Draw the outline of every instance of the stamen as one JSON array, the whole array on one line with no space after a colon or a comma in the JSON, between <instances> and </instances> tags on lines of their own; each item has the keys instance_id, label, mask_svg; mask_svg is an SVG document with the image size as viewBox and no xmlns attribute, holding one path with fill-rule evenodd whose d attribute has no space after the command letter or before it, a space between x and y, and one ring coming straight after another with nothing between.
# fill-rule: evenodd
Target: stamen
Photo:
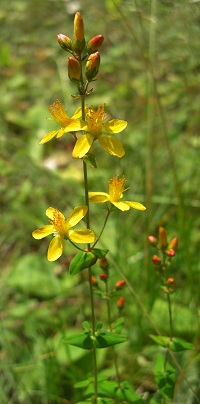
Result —
<instances>
[{"instance_id":1,"label":"stamen","mask_svg":"<svg viewBox=\"0 0 200 404\"><path fill-rule=\"evenodd\" d=\"M110 200L113 202L117 202L121 198L122 194L124 191L125 190L124 185L126 181L126 180L124 176L122 178L118 178L118 176L116 176L111 179L109 183L109 190Z\"/></svg>"},{"instance_id":2,"label":"stamen","mask_svg":"<svg viewBox=\"0 0 200 404\"><path fill-rule=\"evenodd\" d=\"M54 209L53 216L53 220L50 221L51 224L53 224L55 231L56 234L64 235L66 232L65 224L65 220L64 216L61 212L56 209Z\"/></svg>"},{"instance_id":3,"label":"stamen","mask_svg":"<svg viewBox=\"0 0 200 404\"><path fill-rule=\"evenodd\" d=\"M95 136L97 136L101 134L102 133L102 129L104 122L104 118L106 117L105 110L105 104L101 105L103 106L98 106L97 111L96 111L91 108L86 108L86 115L88 123L88 129L91 134Z\"/></svg>"},{"instance_id":4,"label":"stamen","mask_svg":"<svg viewBox=\"0 0 200 404\"><path fill-rule=\"evenodd\" d=\"M54 118L54 119L61 127L65 127L68 123L69 122L69 118L67 115L65 110L62 106L59 100L57 99L54 104L50 105L48 108L51 114Z\"/></svg>"}]
</instances>

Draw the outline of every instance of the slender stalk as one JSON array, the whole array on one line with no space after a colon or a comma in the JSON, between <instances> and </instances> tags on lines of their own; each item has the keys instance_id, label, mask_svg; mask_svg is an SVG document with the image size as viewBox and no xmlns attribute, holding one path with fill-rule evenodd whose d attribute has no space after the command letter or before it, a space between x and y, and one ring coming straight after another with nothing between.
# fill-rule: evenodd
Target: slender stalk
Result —
<instances>
[{"instance_id":1,"label":"slender stalk","mask_svg":"<svg viewBox=\"0 0 200 404\"><path fill-rule=\"evenodd\" d=\"M104 230L110 214L111 213L111 209L108 209L108 211L105 219L104 224L98 237L92 247L93 249L98 242L101 237L102 234Z\"/></svg>"}]
</instances>

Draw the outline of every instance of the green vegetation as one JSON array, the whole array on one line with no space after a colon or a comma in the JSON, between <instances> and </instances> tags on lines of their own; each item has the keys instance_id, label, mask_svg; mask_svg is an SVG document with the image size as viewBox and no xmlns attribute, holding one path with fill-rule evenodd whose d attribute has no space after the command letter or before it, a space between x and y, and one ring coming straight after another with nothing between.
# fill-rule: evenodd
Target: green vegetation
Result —
<instances>
[{"instance_id":1,"label":"green vegetation","mask_svg":"<svg viewBox=\"0 0 200 404\"><path fill-rule=\"evenodd\" d=\"M80 10L83 15L88 39L97 34L102 34L105 38L101 53L101 69L87 103L95 107L105 103L111 116L128 121L128 126L120 137L126 151L126 159L112 159L95 144L98 169L89 168L90 190L107 192L107 181L116 174L125 175L127 179L127 199L139 201L148 207L143 215L136 212L112 214L99 248L109 248L113 286L124 275L128 283L123 292L125 303L122 313L125 319L125 324L122 332L128 334L128 341L116 347L121 377L132 386L147 404L165 403L158 390L162 384L157 371L163 359L164 349L155 344L155 324L163 336L169 333L167 299L160 287L160 281L151 259L154 252L147 240L148 235L157 236L159 226L166 228L169 239L179 237L179 248L170 268L170 276L175 277L175 293L171 295L173 316L173 331L179 344L181 339L194 344L194 349L173 353L178 369L171 356L170 363L176 368L174 397L171 402L179 404L196 404L199 396L199 331L198 327L199 305L200 244L199 137L199 59L200 1L177 1L105 0L92 2L88 0L73 1L49 0L2 0L0 15L0 61L1 83L0 113L1 134L1 240L0 308L1 314L0 350L0 403L5 404L52 404L56 403L75 404L82 400L83 379L90 376L93 361L91 352L68 345L64 341L80 329L84 319L90 320L89 285L84 271L75 276L70 276L68 269L75 250L67 242L65 254L57 261L51 264L46 258L48 239L39 242L31 237L32 231L48 222L44 212L50 205L64 212L71 211L73 206L84 203L80 185L83 183L81 162L75 165L70 154L74 144L69 134L43 145L38 145L41 138L56 126L46 118L50 117L47 107L59 98L71 115L79 105L75 99L68 101L75 88L67 79L66 61L67 56L57 43L56 36L59 32L71 36L75 11ZM112 381L115 375L110 348L98 350L98 365L102 391L106 389L105 374ZM106 306L97 294L95 300L97 315L106 322ZM101 228L101 219L94 207L91 212L96 234ZM112 302L112 320L118 317L117 299ZM166 389L173 372L169 365L166 381ZM101 272L100 267L95 274L97 279ZM129 403L128 399L117 402Z\"/></svg>"}]
</instances>

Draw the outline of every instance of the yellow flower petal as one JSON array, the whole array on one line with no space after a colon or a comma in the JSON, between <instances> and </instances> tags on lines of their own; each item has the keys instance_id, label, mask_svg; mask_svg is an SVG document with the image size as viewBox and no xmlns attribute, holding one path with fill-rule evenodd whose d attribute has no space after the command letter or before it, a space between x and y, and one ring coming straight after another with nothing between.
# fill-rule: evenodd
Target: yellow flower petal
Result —
<instances>
[{"instance_id":1,"label":"yellow flower petal","mask_svg":"<svg viewBox=\"0 0 200 404\"><path fill-rule=\"evenodd\" d=\"M146 210L146 206L145 208L141 203L137 202L125 201L126 204L132 208L139 210Z\"/></svg>"},{"instance_id":2,"label":"yellow flower petal","mask_svg":"<svg viewBox=\"0 0 200 404\"><path fill-rule=\"evenodd\" d=\"M125 154L125 151L120 141L116 139L111 136L101 134L98 138L99 142L103 149L109 153L110 154L116 156L120 158Z\"/></svg>"},{"instance_id":3,"label":"yellow flower petal","mask_svg":"<svg viewBox=\"0 0 200 404\"><path fill-rule=\"evenodd\" d=\"M119 133L125 129L127 125L127 122L123 120L113 119L104 124L104 129L107 133L112 134Z\"/></svg>"},{"instance_id":4,"label":"yellow flower petal","mask_svg":"<svg viewBox=\"0 0 200 404\"><path fill-rule=\"evenodd\" d=\"M73 150L72 155L73 158L80 158L84 157L91 147L94 139L92 135L90 134L83 134L85 135L81 135L81 136L77 141Z\"/></svg>"},{"instance_id":5,"label":"yellow flower petal","mask_svg":"<svg viewBox=\"0 0 200 404\"><path fill-rule=\"evenodd\" d=\"M81 205L76 207L75 207L69 216L66 220L66 224L68 229L75 226L78 222L80 222L82 218L86 215L88 208L86 205Z\"/></svg>"},{"instance_id":6,"label":"yellow flower petal","mask_svg":"<svg viewBox=\"0 0 200 404\"><path fill-rule=\"evenodd\" d=\"M124 202L111 202L112 204L122 211L126 211L130 209L130 207Z\"/></svg>"},{"instance_id":7,"label":"yellow flower petal","mask_svg":"<svg viewBox=\"0 0 200 404\"><path fill-rule=\"evenodd\" d=\"M69 230L68 235L71 240L76 243L90 243L94 241L95 240L95 236L93 232L91 230L87 229L84 229L80 230Z\"/></svg>"},{"instance_id":8,"label":"yellow flower petal","mask_svg":"<svg viewBox=\"0 0 200 404\"><path fill-rule=\"evenodd\" d=\"M52 225L46 225L38 229L33 231L32 234L32 236L36 239L41 239L53 233L54 231L54 226Z\"/></svg>"},{"instance_id":9,"label":"yellow flower petal","mask_svg":"<svg viewBox=\"0 0 200 404\"><path fill-rule=\"evenodd\" d=\"M75 112L71 118L72 119L77 119L81 117L82 115L82 109L80 106Z\"/></svg>"},{"instance_id":10,"label":"yellow flower petal","mask_svg":"<svg viewBox=\"0 0 200 404\"><path fill-rule=\"evenodd\" d=\"M66 133L72 131L77 131L82 130L85 126L85 122L83 120L71 119L70 119L68 124L67 124L64 129L64 133Z\"/></svg>"},{"instance_id":11,"label":"yellow flower petal","mask_svg":"<svg viewBox=\"0 0 200 404\"><path fill-rule=\"evenodd\" d=\"M47 257L49 261L54 261L56 260L62 255L64 246L64 239L58 235L59 236L54 237L51 241L49 245Z\"/></svg>"},{"instance_id":12,"label":"yellow flower petal","mask_svg":"<svg viewBox=\"0 0 200 404\"><path fill-rule=\"evenodd\" d=\"M109 194L108 194L104 192L89 192L89 196L92 196L89 199L90 202L97 203L103 203L108 201L109 199Z\"/></svg>"},{"instance_id":13,"label":"yellow flower petal","mask_svg":"<svg viewBox=\"0 0 200 404\"><path fill-rule=\"evenodd\" d=\"M42 139L39 144L43 144L49 141L58 134L59 130L55 130L53 131L52 131L46 134Z\"/></svg>"},{"instance_id":14,"label":"yellow flower petal","mask_svg":"<svg viewBox=\"0 0 200 404\"><path fill-rule=\"evenodd\" d=\"M54 215L56 210L59 214L61 218L61 215L63 219L65 219L64 216L59 210L52 207L49 207L46 211L46 215L49 219L54 220Z\"/></svg>"}]
</instances>

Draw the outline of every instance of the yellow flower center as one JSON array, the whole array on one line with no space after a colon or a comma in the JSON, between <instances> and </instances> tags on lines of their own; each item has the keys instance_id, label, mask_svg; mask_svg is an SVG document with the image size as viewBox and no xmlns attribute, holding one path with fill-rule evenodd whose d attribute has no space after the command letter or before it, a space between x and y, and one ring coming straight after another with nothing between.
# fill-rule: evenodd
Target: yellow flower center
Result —
<instances>
[{"instance_id":1,"label":"yellow flower center","mask_svg":"<svg viewBox=\"0 0 200 404\"><path fill-rule=\"evenodd\" d=\"M94 111L94 110L90 108L86 108L86 116L88 124L88 132L92 134L93 136L97 136L101 134L102 132L102 128L104 124L104 122L106 118L105 108L105 104L101 105L103 106L98 106L97 111Z\"/></svg>"},{"instance_id":2,"label":"yellow flower center","mask_svg":"<svg viewBox=\"0 0 200 404\"><path fill-rule=\"evenodd\" d=\"M116 176L111 179L109 183L109 190L110 200L111 202L115 202L119 201L119 200L122 196L122 194L124 191L125 190L124 185L126 181L125 177L119 178Z\"/></svg>"},{"instance_id":3,"label":"yellow flower center","mask_svg":"<svg viewBox=\"0 0 200 404\"><path fill-rule=\"evenodd\" d=\"M66 112L62 106L59 100L57 99L55 103L48 107L49 110L54 119L62 128L67 126L67 123L68 125L70 119L66 113Z\"/></svg>"},{"instance_id":4,"label":"yellow flower center","mask_svg":"<svg viewBox=\"0 0 200 404\"><path fill-rule=\"evenodd\" d=\"M54 209L53 216L53 220L50 220L50 223L54 226L54 230L56 235L59 234L60 236L64 236L67 232L67 228L64 215L59 211L56 209Z\"/></svg>"}]
</instances>

